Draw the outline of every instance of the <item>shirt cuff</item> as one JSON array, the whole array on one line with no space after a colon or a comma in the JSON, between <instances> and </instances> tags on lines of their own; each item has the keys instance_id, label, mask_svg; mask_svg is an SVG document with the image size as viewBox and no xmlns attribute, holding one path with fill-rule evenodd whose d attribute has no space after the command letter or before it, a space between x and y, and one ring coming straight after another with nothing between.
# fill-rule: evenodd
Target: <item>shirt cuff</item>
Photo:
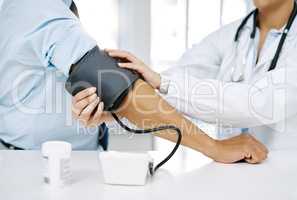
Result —
<instances>
[{"instance_id":1,"label":"shirt cuff","mask_svg":"<svg viewBox=\"0 0 297 200\"><path fill-rule=\"evenodd\" d=\"M161 82L160 86L159 91L161 94L168 94L168 92L171 81L168 77L161 75Z\"/></svg>"}]
</instances>

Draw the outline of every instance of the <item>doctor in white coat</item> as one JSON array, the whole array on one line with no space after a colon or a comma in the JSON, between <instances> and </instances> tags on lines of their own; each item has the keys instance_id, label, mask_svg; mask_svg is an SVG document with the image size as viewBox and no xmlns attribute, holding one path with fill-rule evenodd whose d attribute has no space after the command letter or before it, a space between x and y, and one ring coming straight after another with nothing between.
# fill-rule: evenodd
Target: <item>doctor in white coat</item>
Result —
<instances>
[{"instance_id":1,"label":"doctor in white coat","mask_svg":"<svg viewBox=\"0 0 297 200\"><path fill-rule=\"evenodd\" d=\"M153 71L141 61L134 56L127 52L118 50L107 50L112 57L127 58L130 62L118 64L122 67L136 70L155 88L177 109L189 117L220 125L224 127L245 128L259 140L265 144L271 149L288 149L297 148L297 25L297 9L295 0L254 0L256 9L245 18L224 27L208 36L202 42L186 52L178 64L161 75Z\"/></svg>"}]
</instances>

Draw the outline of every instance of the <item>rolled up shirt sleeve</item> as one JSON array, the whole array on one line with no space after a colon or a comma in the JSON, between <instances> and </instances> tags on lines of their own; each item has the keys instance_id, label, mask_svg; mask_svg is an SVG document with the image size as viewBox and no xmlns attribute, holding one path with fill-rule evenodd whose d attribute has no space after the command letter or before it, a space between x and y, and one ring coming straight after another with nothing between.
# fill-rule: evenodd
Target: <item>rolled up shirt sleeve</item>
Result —
<instances>
[{"instance_id":1,"label":"rolled up shirt sleeve","mask_svg":"<svg viewBox=\"0 0 297 200\"><path fill-rule=\"evenodd\" d=\"M71 66L71 65L75 63L84 55L96 45L96 41L89 35L85 32L79 20L71 11L66 3L61 0L44 0L40 1L32 0L28 0L28 2L34 2L34 9L32 9L25 16L28 20L32 20L31 25L28 30L30 30L25 35L26 41L31 48L45 67L55 67L63 72L67 77Z\"/></svg>"},{"instance_id":2,"label":"rolled up shirt sleeve","mask_svg":"<svg viewBox=\"0 0 297 200\"><path fill-rule=\"evenodd\" d=\"M77 62L81 58L90 50L96 46L96 42L87 34L82 30L81 26L77 23L69 21L70 22L64 22L64 36L61 37L60 40L54 43L50 46L48 50L45 54L45 63L48 67L53 66L64 72L63 73L67 76L69 72L71 65Z\"/></svg>"}]
</instances>

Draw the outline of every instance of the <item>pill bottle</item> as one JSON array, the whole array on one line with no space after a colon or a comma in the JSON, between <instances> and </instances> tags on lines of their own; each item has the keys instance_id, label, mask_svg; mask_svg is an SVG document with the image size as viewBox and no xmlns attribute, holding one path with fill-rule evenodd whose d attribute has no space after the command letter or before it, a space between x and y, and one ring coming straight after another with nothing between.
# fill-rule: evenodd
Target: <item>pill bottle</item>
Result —
<instances>
[{"instance_id":1,"label":"pill bottle","mask_svg":"<svg viewBox=\"0 0 297 200\"><path fill-rule=\"evenodd\" d=\"M42 153L44 165L44 182L52 186L60 187L70 183L72 174L71 171L71 157L72 147L70 143L59 141L49 141L51 142L46 142L42 144Z\"/></svg>"}]
</instances>

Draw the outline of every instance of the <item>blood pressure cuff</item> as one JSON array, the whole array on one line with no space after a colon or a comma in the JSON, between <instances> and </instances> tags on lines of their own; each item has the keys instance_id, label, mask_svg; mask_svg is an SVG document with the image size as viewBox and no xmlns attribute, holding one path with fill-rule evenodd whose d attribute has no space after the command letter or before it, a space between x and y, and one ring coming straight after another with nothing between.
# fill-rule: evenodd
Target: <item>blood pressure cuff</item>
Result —
<instances>
[{"instance_id":1,"label":"blood pressure cuff","mask_svg":"<svg viewBox=\"0 0 297 200\"><path fill-rule=\"evenodd\" d=\"M126 97L136 80L137 80L141 77L138 74L130 70L119 68L118 65L119 60L117 60L111 57L105 52L100 50L98 46L97 46L91 50L81 59L77 63L72 66L70 74L68 79L66 83L66 90L74 96L81 91L87 88L92 87L97 87L97 94L104 103L104 111L114 111L119 108L124 98Z\"/></svg>"}]
</instances>

